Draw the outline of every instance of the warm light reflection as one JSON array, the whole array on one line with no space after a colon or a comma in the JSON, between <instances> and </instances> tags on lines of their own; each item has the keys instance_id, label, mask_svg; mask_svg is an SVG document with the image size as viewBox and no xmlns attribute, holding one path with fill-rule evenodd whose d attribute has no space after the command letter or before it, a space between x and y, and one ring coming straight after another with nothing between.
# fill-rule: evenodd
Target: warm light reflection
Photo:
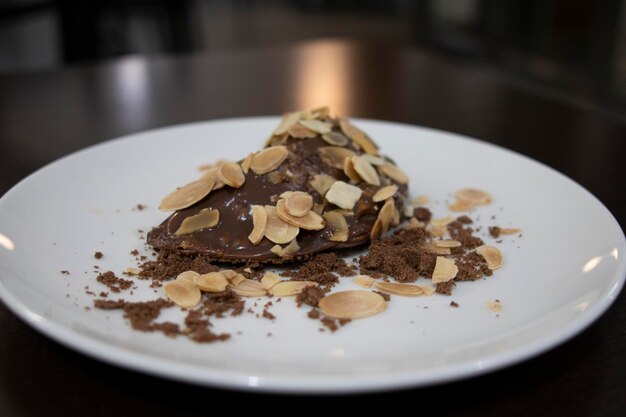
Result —
<instances>
[{"instance_id":1,"label":"warm light reflection","mask_svg":"<svg viewBox=\"0 0 626 417\"><path fill-rule=\"evenodd\" d=\"M11 251L14 250L15 246L11 239L6 236L2 234L0 234L0 247L2 247L6 249Z\"/></svg>"},{"instance_id":2,"label":"warm light reflection","mask_svg":"<svg viewBox=\"0 0 626 417\"><path fill-rule=\"evenodd\" d=\"M618 258L618 250L619 249L615 248L610 252L610 256L612 256L616 261Z\"/></svg>"},{"instance_id":3,"label":"warm light reflection","mask_svg":"<svg viewBox=\"0 0 626 417\"><path fill-rule=\"evenodd\" d=\"M330 107L332 114L343 115L348 114L350 91L349 57L344 47L325 43L321 43L305 48L299 53L295 72L296 76L296 97L298 109L309 109L324 106Z\"/></svg>"},{"instance_id":4,"label":"warm light reflection","mask_svg":"<svg viewBox=\"0 0 626 417\"><path fill-rule=\"evenodd\" d=\"M582 270L583 273L587 273L591 271L597 267L600 263L601 262L603 257L601 256L596 256L587 261L583 267Z\"/></svg>"}]
</instances>

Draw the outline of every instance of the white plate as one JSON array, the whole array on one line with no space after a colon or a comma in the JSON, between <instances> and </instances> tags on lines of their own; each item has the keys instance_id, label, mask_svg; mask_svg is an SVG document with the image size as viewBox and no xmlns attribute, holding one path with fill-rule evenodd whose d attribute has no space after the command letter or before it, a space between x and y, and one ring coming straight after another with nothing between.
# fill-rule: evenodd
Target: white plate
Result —
<instances>
[{"instance_id":1,"label":"white plate","mask_svg":"<svg viewBox=\"0 0 626 417\"><path fill-rule=\"evenodd\" d=\"M84 310L94 299L85 293L85 284L98 293L103 288L95 282L94 263L119 273L132 264L129 250L143 248L137 229L149 230L166 216L155 208L164 194L197 176L197 166L222 158L238 159L259 146L279 121L275 118L251 118L208 122L155 130L100 144L56 161L22 181L0 200L0 295L11 310L39 331L72 348L105 361L144 372L200 384L271 391L314 392L345 392L425 385L483 373L530 358L574 336L598 318L618 295L625 277L624 236L615 219L590 193L554 170L510 151L452 134L404 125L373 121L357 121L411 177L411 194L431 196L435 213L446 215L445 202L456 189L469 186L491 191L496 202L471 213L483 227L491 225L522 227L523 237L507 236L500 246L507 262L491 279L459 284L451 297L440 296L413 298L393 297L385 314L350 323L335 334L318 332L319 323L305 317L307 309L297 309L290 299L273 306L276 322L247 316L214 321L217 330L243 332L226 342L200 346L185 339L132 331L118 311ZM141 286L129 299L147 299L156 297L152 290ZM497 317L484 304L495 299L502 301L503 312ZM349 277L341 284L342 288L356 288ZM92 257L97 249L106 255L100 262ZM137 203L148 204L146 211L132 210ZM459 308L449 307L451 299L460 304ZM60 275L60 270L70 270L70 276Z\"/></svg>"}]
</instances>

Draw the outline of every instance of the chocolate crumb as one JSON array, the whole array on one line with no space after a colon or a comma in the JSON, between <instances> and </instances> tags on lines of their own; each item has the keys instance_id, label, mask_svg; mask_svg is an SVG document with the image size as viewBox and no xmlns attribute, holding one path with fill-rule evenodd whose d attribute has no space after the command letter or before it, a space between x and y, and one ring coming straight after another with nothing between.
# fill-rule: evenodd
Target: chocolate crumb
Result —
<instances>
[{"instance_id":1,"label":"chocolate crumb","mask_svg":"<svg viewBox=\"0 0 626 417\"><path fill-rule=\"evenodd\" d=\"M134 256L138 256L139 255L139 251L136 249L134 249L129 253Z\"/></svg>"},{"instance_id":2,"label":"chocolate crumb","mask_svg":"<svg viewBox=\"0 0 626 417\"><path fill-rule=\"evenodd\" d=\"M456 285L454 281L450 280L451 281L441 282L436 284L436 292L440 294L447 295L451 295L452 291L452 288Z\"/></svg>"},{"instance_id":3,"label":"chocolate crumb","mask_svg":"<svg viewBox=\"0 0 626 417\"><path fill-rule=\"evenodd\" d=\"M143 204L138 204L137 203L136 208L138 211L142 211L147 208L147 206Z\"/></svg>"},{"instance_id":4,"label":"chocolate crumb","mask_svg":"<svg viewBox=\"0 0 626 417\"><path fill-rule=\"evenodd\" d=\"M324 317L319 321L325 326L332 332L336 332L339 328L339 327L336 322L335 319L328 317Z\"/></svg>"},{"instance_id":5,"label":"chocolate crumb","mask_svg":"<svg viewBox=\"0 0 626 417\"><path fill-rule=\"evenodd\" d=\"M379 291L375 290L371 292L373 292L382 296L385 301L390 301L391 298L389 294Z\"/></svg>"},{"instance_id":6,"label":"chocolate crumb","mask_svg":"<svg viewBox=\"0 0 626 417\"><path fill-rule=\"evenodd\" d=\"M126 304L126 301L122 299L116 300L109 300L97 299L99 300L94 300L94 307L100 309L106 310L119 309L123 308Z\"/></svg>"},{"instance_id":7,"label":"chocolate crumb","mask_svg":"<svg viewBox=\"0 0 626 417\"><path fill-rule=\"evenodd\" d=\"M487 229L489 230L489 234L494 238L499 238L501 233L501 228L497 226L491 226Z\"/></svg>"},{"instance_id":8,"label":"chocolate crumb","mask_svg":"<svg viewBox=\"0 0 626 417\"><path fill-rule=\"evenodd\" d=\"M316 307L319 303L319 300L325 296L325 291L321 288L317 286L306 286L296 297L296 301L299 308L303 304L305 304Z\"/></svg>"},{"instance_id":9,"label":"chocolate crumb","mask_svg":"<svg viewBox=\"0 0 626 417\"><path fill-rule=\"evenodd\" d=\"M96 259L100 259L105 255L102 252L98 251L97 250L94 254L94 256Z\"/></svg>"},{"instance_id":10,"label":"chocolate crumb","mask_svg":"<svg viewBox=\"0 0 626 417\"><path fill-rule=\"evenodd\" d=\"M463 224L472 224L473 222L471 218L466 215L461 215L463 216L460 216L455 220Z\"/></svg>"},{"instance_id":11,"label":"chocolate crumb","mask_svg":"<svg viewBox=\"0 0 626 417\"><path fill-rule=\"evenodd\" d=\"M67 270L61 270L60 273L64 275L70 275L70 272Z\"/></svg>"},{"instance_id":12,"label":"chocolate crumb","mask_svg":"<svg viewBox=\"0 0 626 417\"><path fill-rule=\"evenodd\" d=\"M451 307L458 308L459 306L459 304L457 302L453 301L451 301L450 304Z\"/></svg>"},{"instance_id":13,"label":"chocolate crumb","mask_svg":"<svg viewBox=\"0 0 626 417\"><path fill-rule=\"evenodd\" d=\"M319 310L315 309L311 309L307 314L308 317L315 320L320 318L320 314Z\"/></svg>"},{"instance_id":14,"label":"chocolate crumb","mask_svg":"<svg viewBox=\"0 0 626 417\"><path fill-rule=\"evenodd\" d=\"M264 308L262 313L262 317L266 318L270 320L274 320L276 317L265 308Z\"/></svg>"},{"instance_id":15,"label":"chocolate crumb","mask_svg":"<svg viewBox=\"0 0 626 417\"><path fill-rule=\"evenodd\" d=\"M107 286L112 292L117 293L123 290L129 289L134 283L134 281L130 280L123 279L118 277L111 271L107 271L97 276L97 281Z\"/></svg>"},{"instance_id":16,"label":"chocolate crumb","mask_svg":"<svg viewBox=\"0 0 626 417\"><path fill-rule=\"evenodd\" d=\"M414 214L413 214L416 219L425 223L427 223L431 220L432 216L432 212L427 208L423 207L418 207L414 209Z\"/></svg>"}]
</instances>

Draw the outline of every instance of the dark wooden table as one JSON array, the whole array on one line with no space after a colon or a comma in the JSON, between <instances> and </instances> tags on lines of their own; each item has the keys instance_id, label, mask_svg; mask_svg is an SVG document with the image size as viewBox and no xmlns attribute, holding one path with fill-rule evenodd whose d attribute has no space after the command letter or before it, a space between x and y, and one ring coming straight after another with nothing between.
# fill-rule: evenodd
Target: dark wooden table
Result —
<instances>
[{"instance_id":1,"label":"dark wooden table","mask_svg":"<svg viewBox=\"0 0 626 417\"><path fill-rule=\"evenodd\" d=\"M595 194L615 215L623 228L626 223L626 172L623 161L626 154L626 117L609 113L593 105L534 87L480 64L434 57L414 49L388 45L369 45L327 41L258 50L213 53L195 56L142 58L132 57L106 64L41 73L0 76L0 196L27 174L70 152L116 136L172 124L225 117L278 114L286 110L329 104L335 112L352 116L406 122L453 131L502 145L541 161L571 177ZM0 416L67 415L128 415L180 416L209 414L213 401L258 411L290 409L278 397L202 388L151 377L100 363L66 348L37 333L0 305ZM623 295L600 320L569 342L532 360L485 376L439 386L372 395L359 399L364 406L377 402L398 410L397 402L409 404L416 414L430 408L435 416L515 416L528 415L607 416L626 415L626 303ZM310 404L322 414L330 404L351 401L355 397L339 397ZM298 403L306 398L292 396L286 399Z\"/></svg>"}]
</instances>

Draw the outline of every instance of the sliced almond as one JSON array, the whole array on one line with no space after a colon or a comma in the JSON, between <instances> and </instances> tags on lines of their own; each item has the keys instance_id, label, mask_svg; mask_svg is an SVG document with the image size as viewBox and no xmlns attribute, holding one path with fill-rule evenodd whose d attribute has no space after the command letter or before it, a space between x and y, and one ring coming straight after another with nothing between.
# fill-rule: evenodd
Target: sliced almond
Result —
<instances>
[{"instance_id":1,"label":"sliced almond","mask_svg":"<svg viewBox=\"0 0 626 417\"><path fill-rule=\"evenodd\" d=\"M189 271L185 271L177 275L176 280L185 280L189 281L193 283L196 276L200 275L200 274L194 271L190 270Z\"/></svg>"},{"instance_id":2,"label":"sliced almond","mask_svg":"<svg viewBox=\"0 0 626 417\"><path fill-rule=\"evenodd\" d=\"M376 145L369 139L365 133L353 125L346 119L342 118L339 122L340 123L340 127L344 134L350 138L360 147L368 154L373 155L378 155L378 149Z\"/></svg>"},{"instance_id":3,"label":"sliced almond","mask_svg":"<svg viewBox=\"0 0 626 417\"><path fill-rule=\"evenodd\" d=\"M444 237L447 232L447 227L444 225L434 224L429 224L426 228L426 230L430 232L433 236L440 238Z\"/></svg>"},{"instance_id":4,"label":"sliced almond","mask_svg":"<svg viewBox=\"0 0 626 417\"><path fill-rule=\"evenodd\" d=\"M394 219L394 215L395 207L393 199L388 199L383 206L379 212L378 217L382 223L382 233L384 234L389 228Z\"/></svg>"},{"instance_id":5,"label":"sliced almond","mask_svg":"<svg viewBox=\"0 0 626 417\"><path fill-rule=\"evenodd\" d=\"M280 276L272 272L267 271L263 276L260 282L261 282L262 286L267 290L271 289L273 286L280 282L281 279Z\"/></svg>"},{"instance_id":6,"label":"sliced almond","mask_svg":"<svg viewBox=\"0 0 626 417\"><path fill-rule=\"evenodd\" d=\"M199 275L194 277L194 282L198 287L201 291L212 292L221 292L225 291L227 286L229 282L223 274L219 272L210 272L210 273Z\"/></svg>"},{"instance_id":7,"label":"sliced almond","mask_svg":"<svg viewBox=\"0 0 626 417\"><path fill-rule=\"evenodd\" d=\"M128 267L124 272L124 274L131 275L139 275L142 271L138 268Z\"/></svg>"},{"instance_id":8,"label":"sliced almond","mask_svg":"<svg viewBox=\"0 0 626 417\"><path fill-rule=\"evenodd\" d=\"M232 285L236 286L240 284L247 279L246 278L246 277L241 274L237 273L235 275L229 278L227 277L229 281ZM224 271L221 272L224 273Z\"/></svg>"},{"instance_id":9,"label":"sliced almond","mask_svg":"<svg viewBox=\"0 0 626 417\"><path fill-rule=\"evenodd\" d=\"M432 243L424 243L420 245L421 248L426 251L437 255L449 255L452 253L451 252L450 248L438 247L436 246Z\"/></svg>"},{"instance_id":10,"label":"sliced almond","mask_svg":"<svg viewBox=\"0 0 626 417\"><path fill-rule=\"evenodd\" d=\"M304 139L305 138L312 138L317 137L318 133L314 131L309 129L298 123L293 125L289 128L288 133L291 137L296 138Z\"/></svg>"},{"instance_id":11,"label":"sliced almond","mask_svg":"<svg viewBox=\"0 0 626 417\"><path fill-rule=\"evenodd\" d=\"M387 164L380 166L381 171L393 180L401 184L407 184L409 180L408 176L404 173L401 169L394 165L389 163L385 163Z\"/></svg>"},{"instance_id":12,"label":"sliced almond","mask_svg":"<svg viewBox=\"0 0 626 417\"><path fill-rule=\"evenodd\" d=\"M373 202L378 202L383 201L393 196L397 192L398 188L396 185L389 185L379 189L373 196L372 199Z\"/></svg>"},{"instance_id":13,"label":"sliced almond","mask_svg":"<svg viewBox=\"0 0 626 417\"><path fill-rule=\"evenodd\" d=\"M345 146L349 143L349 139L346 136L339 132L329 132L329 133L322 135L322 139L331 145L335 146L339 146L341 147Z\"/></svg>"},{"instance_id":14,"label":"sliced almond","mask_svg":"<svg viewBox=\"0 0 626 417\"><path fill-rule=\"evenodd\" d=\"M382 235L383 231L383 224L379 216L377 218L370 232L370 238L371 240L375 240L379 238Z\"/></svg>"},{"instance_id":15,"label":"sliced almond","mask_svg":"<svg viewBox=\"0 0 626 417\"><path fill-rule=\"evenodd\" d=\"M314 109L302 112L302 118L305 119L323 119L329 116L330 112L330 111L329 107L325 106Z\"/></svg>"},{"instance_id":16,"label":"sliced almond","mask_svg":"<svg viewBox=\"0 0 626 417\"><path fill-rule=\"evenodd\" d=\"M375 286L382 291L387 293L405 296L417 296L423 293L422 289L417 285L398 283L380 281L375 283Z\"/></svg>"},{"instance_id":17,"label":"sliced almond","mask_svg":"<svg viewBox=\"0 0 626 417\"><path fill-rule=\"evenodd\" d=\"M290 242L295 239L299 232L299 228L286 222L278 215L276 207L266 205L264 207L267 214L267 224L264 233L267 238L274 243L279 244L285 244Z\"/></svg>"},{"instance_id":18,"label":"sliced almond","mask_svg":"<svg viewBox=\"0 0 626 417\"><path fill-rule=\"evenodd\" d=\"M430 296L435 293L436 289L435 287L428 285L419 285L424 295L429 296Z\"/></svg>"},{"instance_id":19,"label":"sliced almond","mask_svg":"<svg viewBox=\"0 0 626 417\"><path fill-rule=\"evenodd\" d=\"M261 282L248 279L243 279L239 284L235 285L232 284L228 286L232 291L239 295L249 297L258 297L266 295L266 290Z\"/></svg>"},{"instance_id":20,"label":"sliced almond","mask_svg":"<svg viewBox=\"0 0 626 417\"><path fill-rule=\"evenodd\" d=\"M218 168L217 173L218 178L226 184L234 188L238 188L242 186L245 182L245 176L240 165L236 163L232 162L227 162L222 165Z\"/></svg>"},{"instance_id":21,"label":"sliced almond","mask_svg":"<svg viewBox=\"0 0 626 417\"><path fill-rule=\"evenodd\" d=\"M361 156L354 156L352 160L355 170L363 180L369 184L379 186L380 184L380 179L376 170L367 160Z\"/></svg>"},{"instance_id":22,"label":"sliced almond","mask_svg":"<svg viewBox=\"0 0 626 417\"><path fill-rule=\"evenodd\" d=\"M412 199L411 202L414 206L423 206L429 203L430 200L429 197L422 195L421 196L417 196Z\"/></svg>"},{"instance_id":23,"label":"sliced almond","mask_svg":"<svg viewBox=\"0 0 626 417\"><path fill-rule=\"evenodd\" d=\"M500 228L500 234L505 235L509 235L521 233L522 230L519 228Z\"/></svg>"},{"instance_id":24,"label":"sliced almond","mask_svg":"<svg viewBox=\"0 0 626 417\"><path fill-rule=\"evenodd\" d=\"M303 289L309 286L317 286L318 284L312 281L283 281L285 282L280 282L271 287L268 292L273 295L282 297L295 295L301 293Z\"/></svg>"},{"instance_id":25,"label":"sliced almond","mask_svg":"<svg viewBox=\"0 0 626 417\"><path fill-rule=\"evenodd\" d=\"M462 246L462 243L458 241L454 240L437 240L433 242L436 247L445 248L456 248Z\"/></svg>"},{"instance_id":26,"label":"sliced almond","mask_svg":"<svg viewBox=\"0 0 626 417\"><path fill-rule=\"evenodd\" d=\"M209 176L192 182L180 188L166 196L161 202L158 210L167 211L179 210L185 208L186 208L198 202L210 193L215 184L215 177Z\"/></svg>"},{"instance_id":27,"label":"sliced almond","mask_svg":"<svg viewBox=\"0 0 626 417\"><path fill-rule=\"evenodd\" d=\"M451 223L455 220L455 218L451 216L446 216L448 217L436 218L430 220L430 224L435 225L441 225L446 226Z\"/></svg>"},{"instance_id":28,"label":"sliced almond","mask_svg":"<svg viewBox=\"0 0 626 417\"><path fill-rule=\"evenodd\" d=\"M325 226L324 220L320 215L310 210L304 217L296 217L289 214L286 208L286 199L281 199L277 201L276 210L277 216L288 224L307 230L322 230Z\"/></svg>"},{"instance_id":29,"label":"sliced almond","mask_svg":"<svg viewBox=\"0 0 626 417\"><path fill-rule=\"evenodd\" d=\"M386 310L387 304L383 297L379 294L370 291L360 290L351 290L349 291L342 291L331 294L323 298L319 302L319 307L325 315L339 319L357 319L372 316L380 313Z\"/></svg>"},{"instance_id":30,"label":"sliced almond","mask_svg":"<svg viewBox=\"0 0 626 417\"><path fill-rule=\"evenodd\" d=\"M425 224L414 217L412 217L409 221L408 225L406 227L410 229L417 228L424 228L425 226Z\"/></svg>"},{"instance_id":31,"label":"sliced almond","mask_svg":"<svg viewBox=\"0 0 626 417\"><path fill-rule=\"evenodd\" d=\"M242 161L241 166L243 173L246 174L249 172L251 162L254 155L254 153L251 153Z\"/></svg>"},{"instance_id":32,"label":"sliced almond","mask_svg":"<svg viewBox=\"0 0 626 417\"><path fill-rule=\"evenodd\" d=\"M219 167L223 162L222 161L219 165L208 170L203 174L202 179L207 179L212 178L214 182L214 184L212 190L213 191L219 190L225 186L225 184L222 180L218 178L217 172Z\"/></svg>"},{"instance_id":33,"label":"sliced almond","mask_svg":"<svg viewBox=\"0 0 626 417\"><path fill-rule=\"evenodd\" d=\"M163 286L165 293L170 300L176 304L184 308L191 308L197 305L201 299L201 293L199 288L192 282L185 280L175 280L167 283Z\"/></svg>"},{"instance_id":34,"label":"sliced almond","mask_svg":"<svg viewBox=\"0 0 626 417\"><path fill-rule=\"evenodd\" d=\"M299 120L299 124L306 128L323 135L324 134L330 133L332 129L332 124L318 120L312 119Z\"/></svg>"},{"instance_id":35,"label":"sliced almond","mask_svg":"<svg viewBox=\"0 0 626 417\"><path fill-rule=\"evenodd\" d=\"M324 219L329 226L331 235L330 234L329 240L333 241L344 242L348 240L349 236L349 228L346 220L344 216L337 211L330 211L323 214Z\"/></svg>"},{"instance_id":36,"label":"sliced almond","mask_svg":"<svg viewBox=\"0 0 626 417\"><path fill-rule=\"evenodd\" d=\"M345 158L351 158L357 155L356 153L346 148L333 146L328 146L326 147L320 147L318 150L321 160L326 164L337 169L343 170L344 166L344 162Z\"/></svg>"},{"instance_id":37,"label":"sliced almond","mask_svg":"<svg viewBox=\"0 0 626 417\"><path fill-rule=\"evenodd\" d=\"M474 204L468 201L464 200L457 199L453 204L449 205L448 204L448 209L454 212L463 212L471 210L474 206Z\"/></svg>"},{"instance_id":38,"label":"sliced almond","mask_svg":"<svg viewBox=\"0 0 626 417\"><path fill-rule=\"evenodd\" d=\"M280 257L282 257L283 251L283 247L277 244L270 249L270 252Z\"/></svg>"},{"instance_id":39,"label":"sliced almond","mask_svg":"<svg viewBox=\"0 0 626 417\"><path fill-rule=\"evenodd\" d=\"M435 284L449 281L456 277L458 272L458 268L455 263L451 260L437 255L435 266L432 277L432 283Z\"/></svg>"},{"instance_id":40,"label":"sliced almond","mask_svg":"<svg viewBox=\"0 0 626 417\"><path fill-rule=\"evenodd\" d=\"M285 208L288 214L292 215L290 216L301 217L305 216L311 211L313 204L313 199L311 195L305 192L297 191L295 192L286 192L280 195L285 201Z\"/></svg>"},{"instance_id":41,"label":"sliced almond","mask_svg":"<svg viewBox=\"0 0 626 417\"><path fill-rule=\"evenodd\" d=\"M405 203L403 206L403 212L404 216L410 218L414 216L414 208L412 205L408 204Z\"/></svg>"},{"instance_id":42,"label":"sliced almond","mask_svg":"<svg viewBox=\"0 0 626 417\"><path fill-rule=\"evenodd\" d=\"M346 183L342 181L336 181L326 193L325 197L327 201L338 206L339 207L345 209L352 210L357 201L361 198L362 191L360 188Z\"/></svg>"},{"instance_id":43,"label":"sliced almond","mask_svg":"<svg viewBox=\"0 0 626 417\"><path fill-rule=\"evenodd\" d=\"M319 203L314 203L312 210L314 212L319 215L320 215L323 213L325 206L325 204Z\"/></svg>"},{"instance_id":44,"label":"sliced almond","mask_svg":"<svg viewBox=\"0 0 626 417\"><path fill-rule=\"evenodd\" d=\"M175 233L177 235L187 234L207 228L215 227L219 222L219 211L216 209L210 209L206 208L201 210L198 214L185 218Z\"/></svg>"},{"instance_id":45,"label":"sliced almond","mask_svg":"<svg viewBox=\"0 0 626 417\"><path fill-rule=\"evenodd\" d=\"M264 236L268 218L267 217L267 213L263 206L253 205L252 210L253 229L248 237L249 241L255 245L260 243Z\"/></svg>"},{"instance_id":46,"label":"sliced almond","mask_svg":"<svg viewBox=\"0 0 626 417\"><path fill-rule=\"evenodd\" d=\"M344 165L343 170L345 174L350 180L355 182L357 183L361 181L361 177L355 169L353 161L351 158L345 158L344 161Z\"/></svg>"},{"instance_id":47,"label":"sliced almond","mask_svg":"<svg viewBox=\"0 0 626 417\"><path fill-rule=\"evenodd\" d=\"M375 279L367 275L359 275L354 279L354 283L359 286L365 288L369 288L373 286L376 281Z\"/></svg>"},{"instance_id":48,"label":"sliced almond","mask_svg":"<svg viewBox=\"0 0 626 417\"><path fill-rule=\"evenodd\" d=\"M300 247L296 239L294 239L284 248L281 254L281 257L286 258L290 258L294 256L300 249Z\"/></svg>"},{"instance_id":49,"label":"sliced almond","mask_svg":"<svg viewBox=\"0 0 626 417\"><path fill-rule=\"evenodd\" d=\"M489 302L485 303L487 307L492 313L497 314L501 313L502 311L502 306L500 302L498 301L492 301L494 302Z\"/></svg>"},{"instance_id":50,"label":"sliced almond","mask_svg":"<svg viewBox=\"0 0 626 417\"><path fill-rule=\"evenodd\" d=\"M456 197L460 200L464 200L471 203L475 205L486 205L490 203L492 199L490 194L481 190L476 189L472 188L467 188L459 190L455 193Z\"/></svg>"},{"instance_id":51,"label":"sliced almond","mask_svg":"<svg viewBox=\"0 0 626 417\"><path fill-rule=\"evenodd\" d=\"M238 274L237 272L231 269L228 269L224 270L220 270L219 272L223 275L230 281Z\"/></svg>"},{"instance_id":52,"label":"sliced almond","mask_svg":"<svg viewBox=\"0 0 626 417\"><path fill-rule=\"evenodd\" d=\"M272 171L279 167L287 158L289 153L286 147L281 145L282 146L273 146L265 149L255 154L253 157L249 168L255 173L259 175L267 173Z\"/></svg>"},{"instance_id":53,"label":"sliced almond","mask_svg":"<svg viewBox=\"0 0 626 417\"><path fill-rule=\"evenodd\" d=\"M499 249L495 247L487 245L483 245L476 248L476 252L482 256L485 260L489 269L494 270L500 268L503 264L503 257Z\"/></svg>"},{"instance_id":54,"label":"sliced almond","mask_svg":"<svg viewBox=\"0 0 626 417\"><path fill-rule=\"evenodd\" d=\"M366 154L360 155L367 160L371 165L377 166L381 166L386 164L388 162L383 158L381 157L368 154Z\"/></svg>"},{"instance_id":55,"label":"sliced almond","mask_svg":"<svg viewBox=\"0 0 626 417\"><path fill-rule=\"evenodd\" d=\"M274 130L273 135L281 135L287 132L290 127L298 122L302 116L301 111L286 113L283 118L278 127Z\"/></svg>"},{"instance_id":56,"label":"sliced almond","mask_svg":"<svg viewBox=\"0 0 626 417\"><path fill-rule=\"evenodd\" d=\"M312 180L310 181L310 185L322 196L324 196L328 190L336 181L336 179L329 175L324 174L320 174L314 176Z\"/></svg>"}]
</instances>

